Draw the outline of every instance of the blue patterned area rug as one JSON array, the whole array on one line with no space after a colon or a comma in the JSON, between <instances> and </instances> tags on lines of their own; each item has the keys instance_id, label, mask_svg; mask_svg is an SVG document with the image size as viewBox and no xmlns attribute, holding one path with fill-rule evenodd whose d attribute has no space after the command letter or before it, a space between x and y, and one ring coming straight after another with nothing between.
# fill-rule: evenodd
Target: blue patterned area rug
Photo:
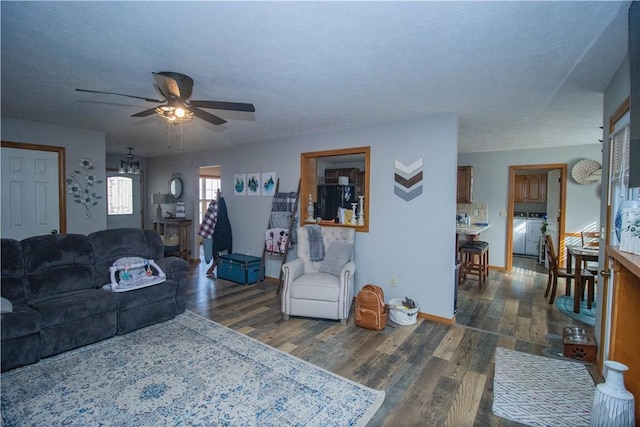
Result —
<instances>
[{"instance_id":1,"label":"blue patterned area rug","mask_svg":"<svg viewBox=\"0 0 640 427\"><path fill-rule=\"evenodd\" d=\"M592 308L588 310L586 301L581 301L580 313L575 313L573 310L573 296L568 296L564 295L556 298L555 305L561 313L573 319L590 326L595 326L596 306L597 301L592 304Z\"/></svg>"},{"instance_id":2,"label":"blue patterned area rug","mask_svg":"<svg viewBox=\"0 0 640 427\"><path fill-rule=\"evenodd\" d=\"M3 426L100 425L139 426L190 425L223 426L364 426L382 404L385 392L371 389L334 374L190 312L186 312L175 319L43 360L35 364L1 374L1 405Z\"/></svg>"},{"instance_id":3,"label":"blue patterned area rug","mask_svg":"<svg viewBox=\"0 0 640 427\"><path fill-rule=\"evenodd\" d=\"M560 360L529 354L498 347L495 356L494 392L493 413L497 416L531 426L577 427L589 425L595 390L595 385L589 373L583 364L570 361Z\"/></svg>"}]
</instances>

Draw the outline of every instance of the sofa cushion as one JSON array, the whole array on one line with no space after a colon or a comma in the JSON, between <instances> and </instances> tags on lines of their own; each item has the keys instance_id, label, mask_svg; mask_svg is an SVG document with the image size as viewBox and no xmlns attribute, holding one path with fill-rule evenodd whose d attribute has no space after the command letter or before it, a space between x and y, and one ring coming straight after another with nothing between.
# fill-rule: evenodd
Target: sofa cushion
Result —
<instances>
[{"instance_id":1,"label":"sofa cushion","mask_svg":"<svg viewBox=\"0 0 640 427\"><path fill-rule=\"evenodd\" d=\"M23 304L19 304L14 306L12 313L5 314L1 315L1 320L0 322L2 341L6 341L12 339L39 333L41 325L41 315L31 308Z\"/></svg>"},{"instance_id":2,"label":"sofa cushion","mask_svg":"<svg viewBox=\"0 0 640 427\"><path fill-rule=\"evenodd\" d=\"M116 297L118 311L125 310L149 304L166 299L175 299L176 291L176 282L172 280L167 280L159 284L154 285L134 290L114 293Z\"/></svg>"},{"instance_id":3,"label":"sofa cushion","mask_svg":"<svg viewBox=\"0 0 640 427\"><path fill-rule=\"evenodd\" d=\"M94 262L94 257L93 250L86 236L79 234L57 234L55 235L46 235L31 237L21 241L24 263L26 274L46 270L53 267L72 265L92 265Z\"/></svg>"},{"instance_id":4,"label":"sofa cushion","mask_svg":"<svg viewBox=\"0 0 640 427\"><path fill-rule=\"evenodd\" d=\"M42 321L41 325L43 329L49 327L60 324L90 317L106 312L116 312L116 299L112 291L100 290L83 290L59 294L44 298L30 301L28 305L42 315Z\"/></svg>"},{"instance_id":5,"label":"sofa cushion","mask_svg":"<svg viewBox=\"0 0 640 427\"><path fill-rule=\"evenodd\" d=\"M30 296L30 300L50 297L54 297L60 294L84 290L91 290L95 289L93 267L84 265L71 265L69 266L54 267L47 270L27 275L27 288Z\"/></svg>"},{"instance_id":6,"label":"sofa cushion","mask_svg":"<svg viewBox=\"0 0 640 427\"><path fill-rule=\"evenodd\" d=\"M339 283L339 279L335 276L325 273L306 273L293 282L290 289L290 297L296 299L305 299L331 301L338 301L340 288Z\"/></svg>"},{"instance_id":7,"label":"sofa cushion","mask_svg":"<svg viewBox=\"0 0 640 427\"><path fill-rule=\"evenodd\" d=\"M14 239L9 239L3 238L1 241L1 277L0 288L1 296L9 300L14 304L25 302L28 297L26 289L26 283L24 279L24 266L22 252L22 248L20 242Z\"/></svg>"},{"instance_id":8,"label":"sofa cushion","mask_svg":"<svg viewBox=\"0 0 640 427\"><path fill-rule=\"evenodd\" d=\"M4 277L21 277L24 273L24 268L22 256L22 251L20 242L14 239L2 238L1 241L1 254L2 262L0 266L1 270L1 275Z\"/></svg>"},{"instance_id":9,"label":"sofa cushion","mask_svg":"<svg viewBox=\"0 0 640 427\"><path fill-rule=\"evenodd\" d=\"M36 299L67 292L85 289L95 289L94 262L93 250L86 236L75 234L66 234L64 235L48 235L31 237L21 241L24 263L27 291L29 299Z\"/></svg>"}]
</instances>

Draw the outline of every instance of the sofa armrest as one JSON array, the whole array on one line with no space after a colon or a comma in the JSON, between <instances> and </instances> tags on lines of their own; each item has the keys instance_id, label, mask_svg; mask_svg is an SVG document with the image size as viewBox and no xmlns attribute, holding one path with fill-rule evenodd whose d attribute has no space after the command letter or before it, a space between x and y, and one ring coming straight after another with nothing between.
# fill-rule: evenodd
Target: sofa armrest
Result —
<instances>
[{"instance_id":1,"label":"sofa armrest","mask_svg":"<svg viewBox=\"0 0 640 427\"><path fill-rule=\"evenodd\" d=\"M165 274L168 279L174 279L174 274L189 271L189 263L183 259L175 256L169 256L171 257L162 258L156 261L157 265L163 270Z\"/></svg>"},{"instance_id":2,"label":"sofa armrest","mask_svg":"<svg viewBox=\"0 0 640 427\"><path fill-rule=\"evenodd\" d=\"M286 286L294 281L304 273L304 262L301 258L297 258L282 265L283 277L283 281Z\"/></svg>"},{"instance_id":3,"label":"sofa armrest","mask_svg":"<svg viewBox=\"0 0 640 427\"><path fill-rule=\"evenodd\" d=\"M281 303L281 310L286 315L290 315L290 298L291 284L304 273L304 262L300 257L283 264L282 267L283 276L282 280Z\"/></svg>"},{"instance_id":4,"label":"sofa armrest","mask_svg":"<svg viewBox=\"0 0 640 427\"><path fill-rule=\"evenodd\" d=\"M356 267L354 261L350 261L346 264L345 264L341 270L339 278L340 278L341 283L348 283L350 280L353 281L353 277L355 273L356 269Z\"/></svg>"},{"instance_id":5,"label":"sofa armrest","mask_svg":"<svg viewBox=\"0 0 640 427\"><path fill-rule=\"evenodd\" d=\"M340 283L339 319L348 319L354 295L354 276L356 269L355 263L353 261L349 261L342 269L339 277Z\"/></svg>"}]
</instances>

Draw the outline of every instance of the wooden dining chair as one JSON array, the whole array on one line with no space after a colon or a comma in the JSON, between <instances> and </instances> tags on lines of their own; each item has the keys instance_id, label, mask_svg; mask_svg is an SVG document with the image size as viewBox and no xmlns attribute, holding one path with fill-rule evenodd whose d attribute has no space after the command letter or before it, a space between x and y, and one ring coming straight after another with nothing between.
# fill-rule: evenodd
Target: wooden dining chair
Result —
<instances>
[{"instance_id":1,"label":"wooden dining chair","mask_svg":"<svg viewBox=\"0 0 640 427\"><path fill-rule=\"evenodd\" d=\"M546 234L544 236L549 264L549 273L547 287L544 296L546 297L550 296L549 304L554 304L559 277L565 279L566 284L565 291L566 296L571 294L571 281L575 279L575 274L559 267L558 260L554 247L553 240L550 235ZM576 286L575 292L580 292L582 298L583 298L585 287L588 287L587 296L587 306L591 309L594 298L595 289L593 274L587 270L583 270L582 273L580 287ZM577 269L582 266L576 266Z\"/></svg>"},{"instance_id":2,"label":"wooden dining chair","mask_svg":"<svg viewBox=\"0 0 640 427\"><path fill-rule=\"evenodd\" d=\"M586 249L598 249L600 241L600 232L596 231L581 231L581 239L582 247ZM598 263L584 260L583 264L583 268L589 271L597 277L598 269Z\"/></svg>"},{"instance_id":3,"label":"wooden dining chair","mask_svg":"<svg viewBox=\"0 0 640 427\"><path fill-rule=\"evenodd\" d=\"M600 239L600 232L594 231L581 231L581 241L583 248L598 248Z\"/></svg>"}]
</instances>

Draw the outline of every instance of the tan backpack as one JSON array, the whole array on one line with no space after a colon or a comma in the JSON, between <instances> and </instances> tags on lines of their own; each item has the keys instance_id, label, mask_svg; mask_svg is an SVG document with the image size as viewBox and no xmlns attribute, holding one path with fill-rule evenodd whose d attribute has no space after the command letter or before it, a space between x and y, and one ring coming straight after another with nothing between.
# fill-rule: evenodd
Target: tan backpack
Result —
<instances>
[{"instance_id":1,"label":"tan backpack","mask_svg":"<svg viewBox=\"0 0 640 427\"><path fill-rule=\"evenodd\" d=\"M356 298L355 317L355 324L360 327L375 330L383 330L386 326L388 315L388 307L385 303L383 290L378 286L369 284L364 286L358 294Z\"/></svg>"}]
</instances>

